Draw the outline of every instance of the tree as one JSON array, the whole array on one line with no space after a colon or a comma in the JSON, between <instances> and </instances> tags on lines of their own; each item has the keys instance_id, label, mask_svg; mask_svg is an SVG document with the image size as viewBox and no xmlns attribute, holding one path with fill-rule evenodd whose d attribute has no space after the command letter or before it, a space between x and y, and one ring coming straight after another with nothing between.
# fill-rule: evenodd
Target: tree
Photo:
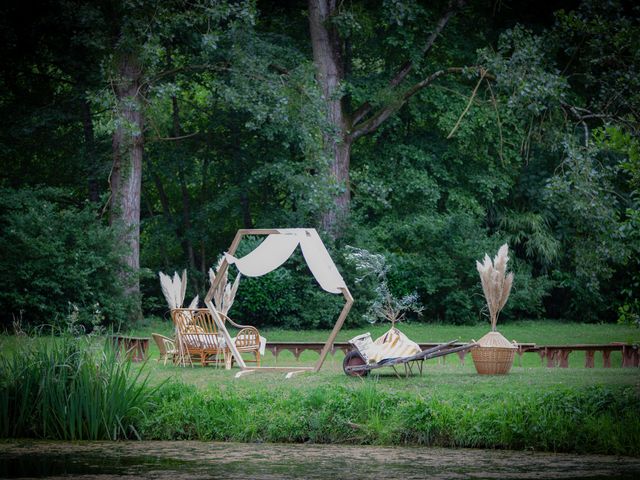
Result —
<instances>
[{"instance_id":1,"label":"tree","mask_svg":"<svg viewBox=\"0 0 640 480\"><path fill-rule=\"evenodd\" d=\"M372 133L411 98L438 78L449 73L462 72L463 68L453 67L437 70L409 87L402 87L406 78L415 69L414 60L406 60L387 83L384 94L387 99L374 109L374 102L365 101L354 109L343 89L346 75L350 68L347 47L338 27L337 19L340 13L340 8L337 0L309 0L309 22L313 56L317 69L317 77L322 89L326 104L327 117L332 129L325 137L325 144L332 157L331 173L341 190L335 198L334 204L323 216L322 225L325 230L335 236L340 236L342 229L341 223L349 213L350 205L350 183L349 178L351 147L358 138ZM426 56L432 48L438 38L458 9L464 5L464 0L452 0L421 48L420 57Z\"/></svg>"},{"instance_id":2,"label":"tree","mask_svg":"<svg viewBox=\"0 0 640 480\"><path fill-rule=\"evenodd\" d=\"M142 166L144 147L143 133L144 123L141 98L142 92L142 71L138 57L134 52L119 54L116 79L112 82L117 101L117 110L116 127L113 133L113 166L110 181L111 194L110 211L110 223L122 229L124 236L121 240L127 251L123 259L128 269L122 272L127 294L135 297L139 296L139 281L137 277L140 266L139 260L140 244L140 213ZM140 303L137 302L138 308L131 312L133 317L141 316Z\"/></svg>"}]
</instances>

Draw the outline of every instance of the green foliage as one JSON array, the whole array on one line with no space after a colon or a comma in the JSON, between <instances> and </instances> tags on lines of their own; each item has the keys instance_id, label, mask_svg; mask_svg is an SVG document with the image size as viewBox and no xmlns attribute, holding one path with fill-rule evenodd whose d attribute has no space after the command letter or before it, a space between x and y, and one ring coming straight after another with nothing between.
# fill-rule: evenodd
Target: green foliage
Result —
<instances>
[{"instance_id":1,"label":"green foliage","mask_svg":"<svg viewBox=\"0 0 640 480\"><path fill-rule=\"evenodd\" d=\"M50 339L48 343L36 342L24 349L0 356L0 435L4 438L41 438L63 440L111 440L131 438L140 438L138 431L145 412L149 412L152 390L147 387L146 380L131 372L131 363L119 360L116 353L109 345L97 349L85 339L63 337Z\"/></svg>"},{"instance_id":2,"label":"green foliage","mask_svg":"<svg viewBox=\"0 0 640 480\"><path fill-rule=\"evenodd\" d=\"M230 313L233 318L242 319L240 323L246 323L260 327L271 326L295 329L311 329L330 328L335 324L338 315L344 303L343 297L330 294L322 290L308 268L302 255L296 251L284 266L264 276L255 278L242 277L234 305ZM246 240L241 245L243 254L247 253L258 245L257 241Z\"/></svg>"},{"instance_id":3,"label":"green foliage","mask_svg":"<svg viewBox=\"0 0 640 480\"><path fill-rule=\"evenodd\" d=\"M182 439L209 441L343 443L356 444L413 444L430 446L527 449L561 452L633 454L640 445L638 414L640 402L632 388L615 389L598 387L578 390L561 388L525 395L501 391L485 394L470 393L445 399L434 393L422 395L406 392L399 393L382 389L373 381L366 381L359 385L351 387L325 385L304 390L278 388L242 390L232 388L223 391L217 389L199 390L179 383L167 384L158 391L156 413L147 417L141 432L145 439L167 440Z\"/></svg>"},{"instance_id":4,"label":"green foliage","mask_svg":"<svg viewBox=\"0 0 640 480\"><path fill-rule=\"evenodd\" d=\"M476 323L483 306L474 261L507 241L515 254L516 281L504 319L545 315L594 321L634 318L638 314L640 222L637 113L640 109L639 10L627 0L583 0L573 8L555 11L556 6L496 8L472 2L451 18L425 56L424 46L447 3L386 0L377 6L357 0L339 3L329 23L343 38L344 81L338 88L349 115L365 102L373 111L398 101L402 93L442 68L480 64L488 73L479 84L476 68L442 77L415 95L372 134L354 141L350 165L352 200L348 229L332 250L341 262L347 244L382 253L390 267L388 290L401 297L416 292L425 309L424 322ZM117 123L112 75L120 55L135 55L143 71L141 110L145 118L141 224L141 281L145 313L162 314L165 309L156 277L144 273L189 269L189 295L206 291L206 270L227 246L238 228L317 226L339 187L331 179L322 137L335 133L325 119L326 106L311 59L307 16L298 5L199 0L191 3L122 0L105 4L73 0L47 3L35 10L18 2L2 7L0 52L7 61L0 91L0 155L6 167L0 173L0 186L25 191L2 190L0 277L6 287L0 294L3 324L20 315L35 325L70 319L85 326L120 323L124 313L111 234L94 219L89 207L75 208L90 197L95 214L106 199L112 156L111 136ZM341 301L320 292L301 261L295 259L282 271L262 279L244 279L233 315L249 323L307 328L331 325ZM340 267L357 300L348 321L361 325L373 290L355 282L357 272L344 261ZM49 201L29 188L41 184L64 188L64 200ZM395 90L388 82L410 61L411 70Z\"/></svg>"},{"instance_id":5,"label":"green foliage","mask_svg":"<svg viewBox=\"0 0 640 480\"><path fill-rule=\"evenodd\" d=\"M567 144L565 152L566 156L557 174L551 178L547 188L548 202L555 218L556 228L563 243L565 267L553 275L562 287L573 291L571 309L582 317L597 320L609 307L604 296L606 289L604 283L612 279L617 265L621 265L629 256L631 245L622 230L621 214L623 210L619 196L615 195L615 181L616 169L597 149ZM580 238L579 243L574 240Z\"/></svg>"},{"instance_id":6,"label":"green foliage","mask_svg":"<svg viewBox=\"0 0 640 480\"><path fill-rule=\"evenodd\" d=\"M347 246L346 251L346 260L354 264L357 274L356 283L368 282L374 293L374 299L370 304L365 317L370 323L374 323L378 320L388 320L394 327L396 322L403 320L406 314L411 312L420 315L423 309L418 300L416 291L399 298L391 292L388 282L389 267L384 256L380 254L375 254L363 249Z\"/></svg>"},{"instance_id":7,"label":"green foliage","mask_svg":"<svg viewBox=\"0 0 640 480\"><path fill-rule=\"evenodd\" d=\"M102 225L91 206L77 207L70 203L70 197L59 190L47 189L23 189L19 191L4 188L0 190L0 281L3 287L0 293L0 308L3 324L8 325L13 319L22 319L29 325L64 325L68 322L90 329L97 325L118 325L125 320L126 298L117 274L120 266L115 231Z\"/></svg>"}]
</instances>

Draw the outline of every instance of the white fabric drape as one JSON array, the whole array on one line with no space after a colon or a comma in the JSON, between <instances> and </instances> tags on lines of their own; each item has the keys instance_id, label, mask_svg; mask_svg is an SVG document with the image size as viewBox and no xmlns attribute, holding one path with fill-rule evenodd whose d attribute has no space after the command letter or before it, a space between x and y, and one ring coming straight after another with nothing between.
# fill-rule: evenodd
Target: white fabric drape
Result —
<instances>
[{"instance_id":1,"label":"white fabric drape","mask_svg":"<svg viewBox=\"0 0 640 480\"><path fill-rule=\"evenodd\" d=\"M346 285L318 234L315 229L280 229L278 234L269 235L258 247L247 255L239 259L225 253L228 264L235 264L239 271L244 275L251 277L261 276L279 267L288 259L299 243L306 262L309 268L322 289L330 293L339 294Z\"/></svg>"},{"instance_id":2,"label":"white fabric drape","mask_svg":"<svg viewBox=\"0 0 640 480\"><path fill-rule=\"evenodd\" d=\"M341 293L341 288L346 288L346 284L337 269L320 237L315 229L309 229L300 233L300 242L302 253L309 268L323 290L332 293L337 294Z\"/></svg>"},{"instance_id":3,"label":"white fabric drape","mask_svg":"<svg viewBox=\"0 0 640 480\"><path fill-rule=\"evenodd\" d=\"M230 264L235 264L239 271L244 275L250 277L256 277L264 275L274 270L283 264L291 255L299 243L297 235L270 235L255 249L247 255L239 259L225 253L226 260Z\"/></svg>"}]
</instances>

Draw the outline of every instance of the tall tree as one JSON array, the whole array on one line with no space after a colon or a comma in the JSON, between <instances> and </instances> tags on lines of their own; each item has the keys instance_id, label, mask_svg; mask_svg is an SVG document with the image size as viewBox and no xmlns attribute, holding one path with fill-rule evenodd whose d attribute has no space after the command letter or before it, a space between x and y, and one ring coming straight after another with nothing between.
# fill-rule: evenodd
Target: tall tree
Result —
<instances>
[{"instance_id":1,"label":"tall tree","mask_svg":"<svg viewBox=\"0 0 640 480\"><path fill-rule=\"evenodd\" d=\"M339 13L339 2L335 0L308 0L310 34L314 60L317 70L317 77L323 92L327 108L327 118L334 130L325 135L325 145L332 158L331 173L342 191L335 197L333 206L323 214L322 225L324 230L337 237L341 234L342 224L350 209L350 181L349 174L351 149L354 141L361 137L372 133L412 97L439 77L449 73L462 72L463 68L449 68L437 70L425 78L408 87L401 88L406 78L414 69L414 61L408 60L401 64L387 83L387 101L375 109L372 102L366 101L354 108L342 89L346 74L350 67L347 53L349 48L340 34L336 20ZM429 36L421 47L420 56L424 57L431 49L439 36L459 8L465 4L464 0L451 0Z\"/></svg>"},{"instance_id":2,"label":"tall tree","mask_svg":"<svg viewBox=\"0 0 640 480\"><path fill-rule=\"evenodd\" d=\"M126 247L124 262L129 269L123 273L126 277L127 294L139 296L139 282L137 276L139 270L140 232L140 203L143 155L144 151L144 120L142 110L142 69L137 55L133 52L127 52L119 55L117 70L117 76L112 82L117 101L117 125L113 134L113 166L110 181L111 194L110 213L110 223L123 229L122 240ZM138 318L141 314L139 301L131 315Z\"/></svg>"}]
</instances>

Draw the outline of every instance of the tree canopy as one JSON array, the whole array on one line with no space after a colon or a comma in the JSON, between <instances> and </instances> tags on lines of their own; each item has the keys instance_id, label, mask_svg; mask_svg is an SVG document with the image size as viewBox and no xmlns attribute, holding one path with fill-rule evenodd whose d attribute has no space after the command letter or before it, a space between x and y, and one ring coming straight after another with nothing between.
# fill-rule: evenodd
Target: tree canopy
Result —
<instances>
[{"instance_id":1,"label":"tree canopy","mask_svg":"<svg viewBox=\"0 0 640 480\"><path fill-rule=\"evenodd\" d=\"M478 321L483 303L474 261L508 241L512 251L515 282L503 319L546 317L588 321L638 320L640 313L640 71L640 9L632 0L563 2L370 0L213 1L51 0L8 3L0 7L2 71L0 97L0 226L1 316L6 325L20 316L35 325L78 309L89 324L97 317L114 324L165 311L155 272L188 269L191 293L205 291L208 272L239 228L312 227L320 229L360 303L349 321L361 322L376 287L355 282L359 275L348 259L351 246L384 256L387 267L386 288L398 298L412 295L424 308L418 320L459 323ZM339 305L315 291L301 260L294 258L288 268L261 279L243 279L233 314L260 325L327 327Z\"/></svg>"}]
</instances>

